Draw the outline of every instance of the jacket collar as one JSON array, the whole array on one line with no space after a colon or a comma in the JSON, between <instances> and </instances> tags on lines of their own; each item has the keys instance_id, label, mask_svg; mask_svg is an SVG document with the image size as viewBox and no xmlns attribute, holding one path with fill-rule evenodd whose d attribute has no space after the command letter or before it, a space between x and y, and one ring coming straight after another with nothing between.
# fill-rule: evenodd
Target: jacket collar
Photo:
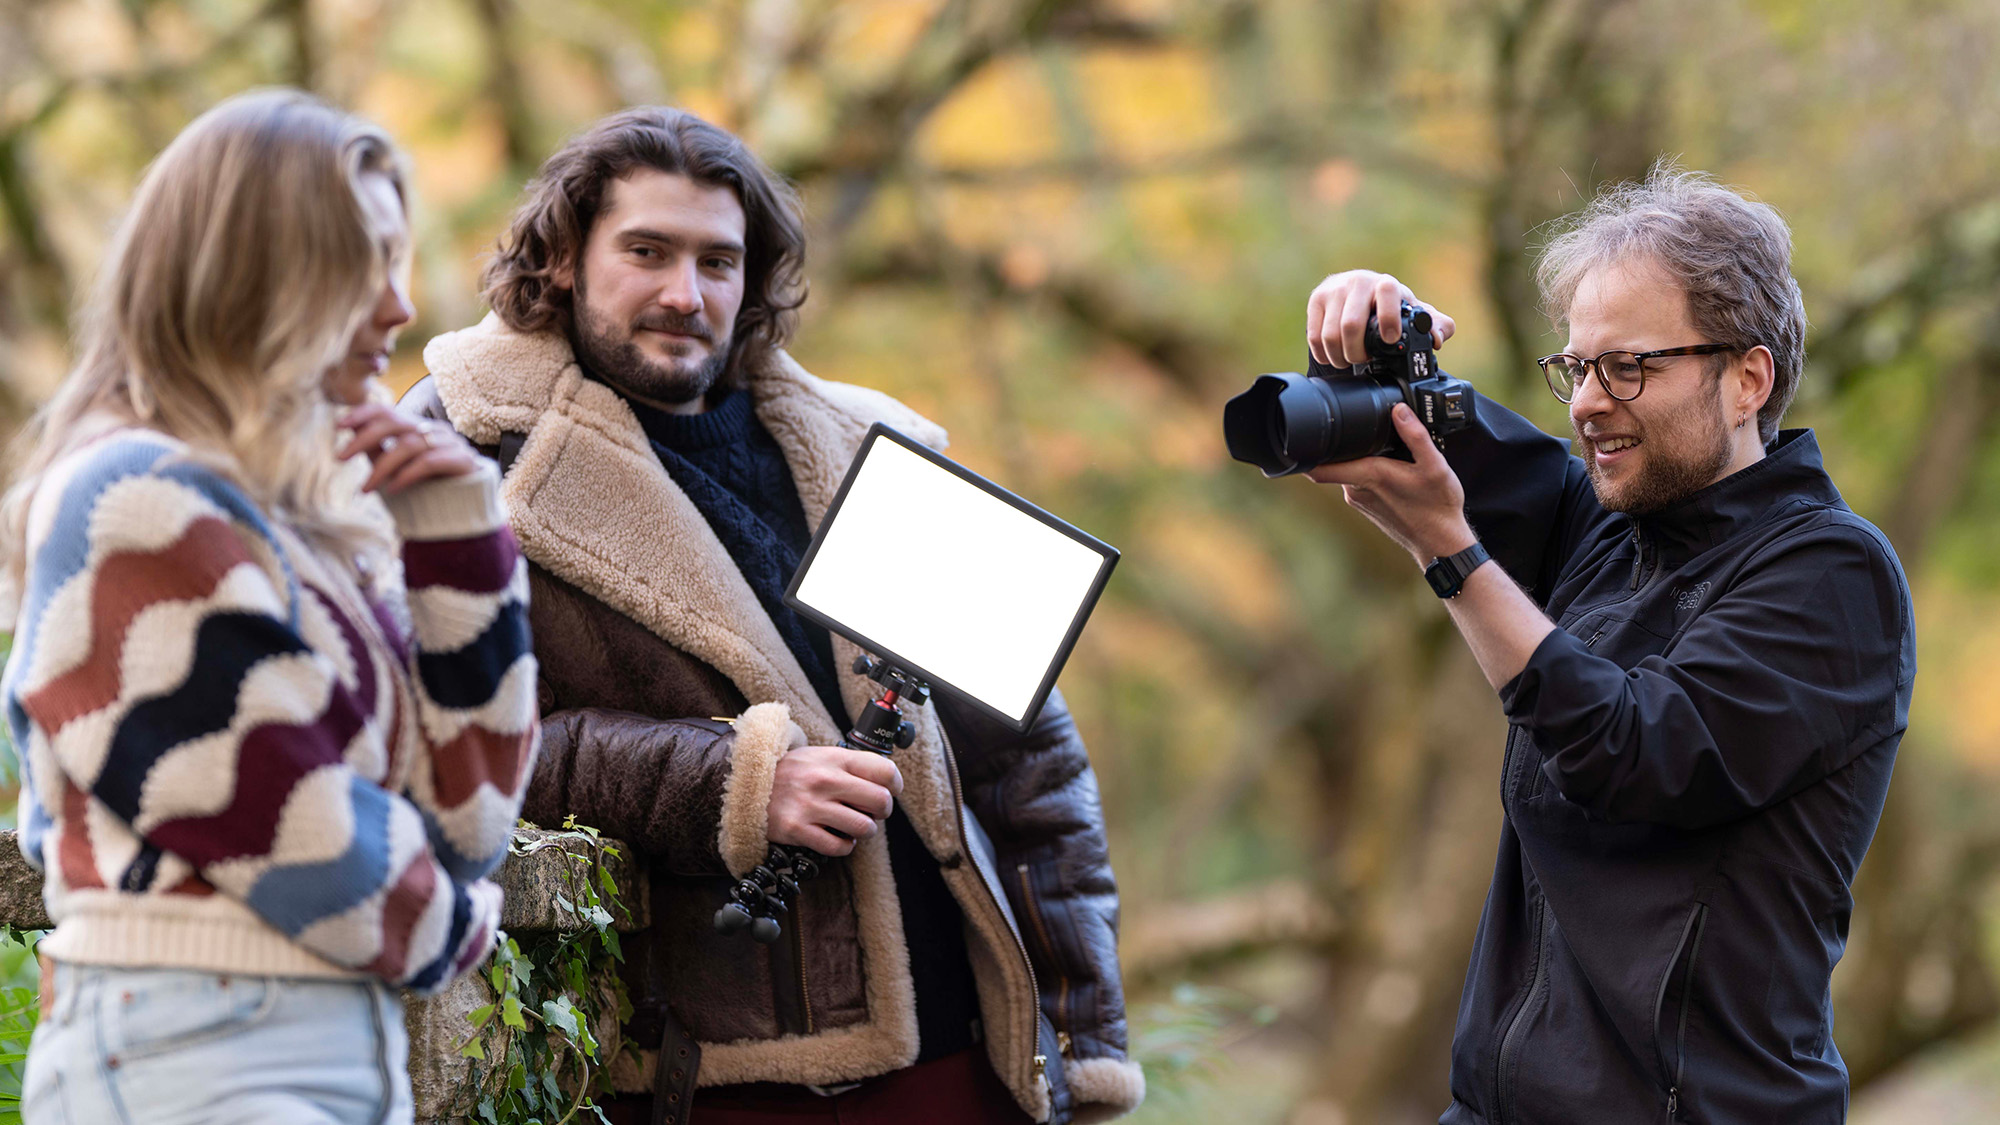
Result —
<instances>
[{"instance_id":1,"label":"jacket collar","mask_svg":"<svg viewBox=\"0 0 2000 1125\"><path fill-rule=\"evenodd\" d=\"M1841 497L1824 468L1815 435L1810 429L1784 430L1759 461L1663 509L1632 520L1638 534L1658 551L1661 564L1675 568L1728 540L1782 508L1802 502L1820 506L1841 504Z\"/></svg>"},{"instance_id":2,"label":"jacket collar","mask_svg":"<svg viewBox=\"0 0 2000 1125\"><path fill-rule=\"evenodd\" d=\"M584 375L560 333L515 333L490 313L478 326L436 337L425 347L425 361L453 427L476 444L492 446L508 431L527 437L500 490L528 558L725 674L750 699L783 701L812 740L830 742L841 735L749 587L698 510L665 473L631 407L611 388ZM880 420L937 449L947 444L944 430L879 391L817 379L780 351L764 370L751 373L748 384L758 417L786 454L808 522L815 528L823 518L868 427ZM843 694L853 714L866 703L866 682L843 676Z\"/></svg>"}]
</instances>

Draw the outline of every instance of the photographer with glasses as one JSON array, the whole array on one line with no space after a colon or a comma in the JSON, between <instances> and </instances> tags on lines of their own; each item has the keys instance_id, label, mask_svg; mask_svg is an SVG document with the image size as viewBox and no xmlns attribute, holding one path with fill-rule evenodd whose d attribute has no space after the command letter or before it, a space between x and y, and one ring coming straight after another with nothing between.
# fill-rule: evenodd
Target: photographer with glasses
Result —
<instances>
[{"instance_id":1,"label":"photographer with glasses","mask_svg":"<svg viewBox=\"0 0 2000 1125\"><path fill-rule=\"evenodd\" d=\"M1547 312L1570 332L1567 350L1539 361L1552 391L1568 405L1577 451L1487 399L1441 454L1407 406L1393 420L1414 462L1372 456L1313 469L1425 567L1511 722L1501 773L1504 818L1499 855L1459 1007L1444 1125L1640 1122L1842 1122L1849 1082L1831 1035L1830 972L1843 951L1853 904L1850 888L1882 809L1915 678L1908 585L1886 537L1841 502L1811 431L1777 429L1802 374L1805 317L1782 218L1699 175L1665 168L1599 196L1550 243L1537 270ZM1315 360L1341 368L1361 362L1370 317L1392 341L1408 290L1386 275L1355 271L1327 278L1308 302L1308 341ZM1442 344L1454 325L1438 314L1433 335Z\"/></svg>"}]
</instances>

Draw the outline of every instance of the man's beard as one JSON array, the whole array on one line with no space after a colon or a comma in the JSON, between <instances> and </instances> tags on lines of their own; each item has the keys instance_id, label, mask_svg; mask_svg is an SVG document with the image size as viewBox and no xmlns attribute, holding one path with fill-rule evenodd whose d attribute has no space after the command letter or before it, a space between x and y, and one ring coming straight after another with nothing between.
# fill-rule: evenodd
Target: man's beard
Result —
<instances>
[{"instance_id":1,"label":"man's beard","mask_svg":"<svg viewBox=\"0 0 2000 1125\"><path fill-rule=\"evenodd\" d=\"M1573 430L1583 453L1590 482L1602 508L1632 515L1648 515L1670 506L1717 481L1730 461L1729 432L1720 419L1720 380L1716 380L1716 400L1704 403L1699 397L1682 410L1657 420L1641 436L1646 455L1639 472L1618 485L1608 484L1596 460L1594 447L1573 420Z\"/></svg>"},{"instance_id":2,"label":"man's beard","mask_svg":"<svg viewBox=\"0 0 2000 1125\"><path fill-rule=\"evenodd\" d=\"M607 316L600 315L588 302L580 270L573 294L574 326L572 345L583 368L617 389L640 399L679 406L707 395L727 373L731 341L726 337L717 342L709 325L700 318L662 308L652 308L622 330ZM641 330L659 330L694 337L711 344L710 354L702 360L663 363L649 356L637 343L636 333Z\"/></svg>"}]
</instances>

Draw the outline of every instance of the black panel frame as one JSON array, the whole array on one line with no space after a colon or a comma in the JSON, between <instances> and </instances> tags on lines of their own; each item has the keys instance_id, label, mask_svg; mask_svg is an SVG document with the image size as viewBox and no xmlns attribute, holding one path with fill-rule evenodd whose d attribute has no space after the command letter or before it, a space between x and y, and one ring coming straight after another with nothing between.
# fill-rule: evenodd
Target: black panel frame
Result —
<instances>
[{"instance_id":1,"label":"black panel frame","mask_svg":"<svg viewBox=\"0 0 2000 1125\"><path fill-rule=\"evenodd\" d=\"M784 593L784 603L794 611L926 681L935 690L945 691L1018 732L1025 732L1038 717L1121 555L1117 549L880 421L870 428ZM884 648L871 639L799 599L797 593L842 508L852 486L878 439L894 442L1100 555L1100 567L1044 673L1024 715L1011 716L958 688L902 654Z\"/></svg>"}]
</instances>

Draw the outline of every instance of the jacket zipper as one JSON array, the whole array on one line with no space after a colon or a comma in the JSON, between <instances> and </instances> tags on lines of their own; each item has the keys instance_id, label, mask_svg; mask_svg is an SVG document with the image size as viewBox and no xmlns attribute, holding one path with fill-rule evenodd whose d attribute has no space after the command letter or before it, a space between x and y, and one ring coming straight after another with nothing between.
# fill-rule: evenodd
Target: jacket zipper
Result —
<instances>
[{"instance_id":1,"label":"jacket zipper","mask_svg":"<svg viewBox=\"0 0 2000 1125\"><path fill-rule=\"evenodd\" d=\"M1644 535L1640 528L1635 524L1632 535L1635 546L1635 555L1630 589L1637 591L1642 587L1642 579L1650 577L1655 559L1656 550L1650 537Z\"/></svg>"},{"instance_id":2,"label":"jacket zipper","mask_svg":"<svg viewBox=\"0 0 2000 1125\"><path fill-rule=\"evenodd\" d=\"M816 1031L806 970L801 921L802 913L802 903L795 903L790 926L800 997L804 1018L804 1034L811 1035Z\"/></svg>"},{"instance_id":3,"label":"jacket zipper","mask_svg":"<svg viewBox=\"0 0 2000 1125\"><path fill-rule=\"evenodd\" d=\"M1068 1032L1067 1000L1069 988L1067 977L1061 970L1053 942L1034 894L1029 864L1022 863L1016 867L1023 891L1023 899L1033 925L1052 966L1056 967L1057 987L1057 1013L1053 1022L1056 1032L1059 1052L1066 1054L1062 1047L1069 1041Z\"/></svg>"},{"instance_id":4,"label":"jacket zipper","mask_svg":"<svg viewBox=\"0 0 2000 1125\"><path fill-rule=\"evenodd\" d=\"M1667 1094L1667 1121L1670 1125L1676 1119L1685 1070L1685 1041L1694 975L1705 926L1706 905L1698 905L1689 923L1693 938L1683 979L1676 1042L1676 1056L1670 1085ZM1655 1024L1657 1029L1658 1013L1656 1009ZM1687 933L1683 934L1683 943L1687 941ZM1662 995L1665 988L1663 981Z\"/></svg>"},{"instance_id":5,"label":"jacket zipper","mask_svg":"<svg viewBox=\"0 0 2000 1125\"><path fill-rule=\"evenodd\" d=\"M1496 1078L1496 1098L1502 1124L1513 1122L1512 1084L1508 1077L1509 1068L1519 1051L1519 1038L1525 1026L1525 1018L1543 982L1548 920L1547 906L1545 899L1538 908L1536 925L1535 958L1529 984L1522 1001L1503 1034L1498 1056Z\"/></svg>"},{"instance_id":6,"label":"jacket zipper","mask_svg":"<svg viewBox=\"0 0 2000 1125\"><path fill-rule=\"evenodd\" d=\"M971 845L965 822L964 800L960 775L948 737L938 723L939 734L951 782L961 850L974 870L977 882L993 905L994 911L1005 921L1006 913L994 897L991 886L981 872L977 852ZM1054 1108L1051 1085L1046 1073L1047 1061L1040 1036L1040 989L1026 946L1012 925L1007 929L1028 976L1031 998L1030 1016L1033 1038L1032 1077L1051 1097L1051 1116Z\"/></svg>"}]
</instances>

